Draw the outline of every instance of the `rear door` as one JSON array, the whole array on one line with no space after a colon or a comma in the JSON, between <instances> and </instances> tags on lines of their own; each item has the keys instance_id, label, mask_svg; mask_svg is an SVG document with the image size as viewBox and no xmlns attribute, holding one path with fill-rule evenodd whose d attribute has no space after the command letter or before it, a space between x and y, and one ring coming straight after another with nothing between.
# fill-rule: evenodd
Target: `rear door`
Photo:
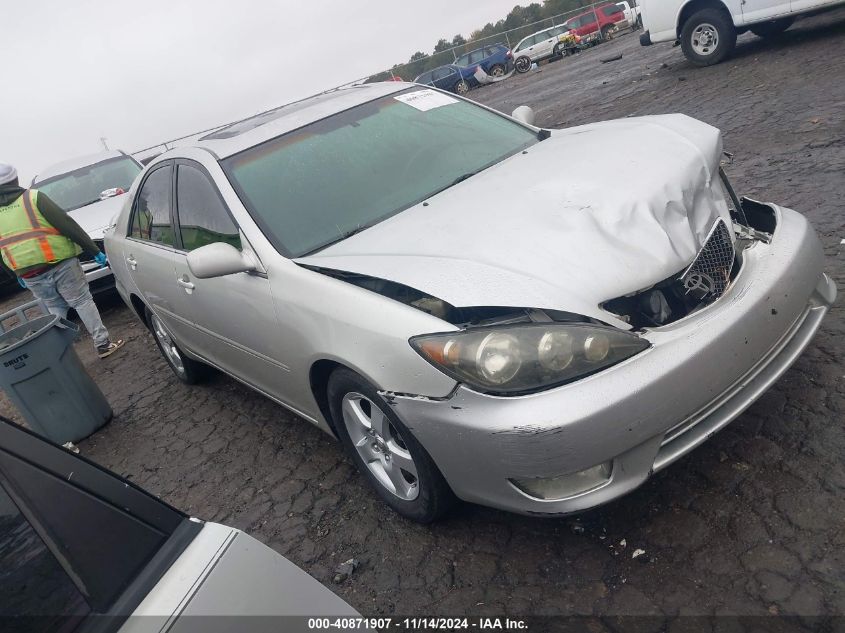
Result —
<instances>
[{"instance_id":1,"label":"rear door","mask_svg":"<svg viewBox=\"0 0 845 633\"><path fill-rule=\"evenodd\" d=\"M124 264L147 305L154 311L178 340L183 341L191 331L181 288L177 285L174 264L175 233L173 221L173 187L172 178L174 162L168 161L154 167L145 177L134 200L129 226L129 230L123 250Z\"/></svg>"},{"instance_id":2,"label":"rear door","mask_svg":"<svg viewBox=\"0 0 845 633\"><path fill-rule=\"evenodd\" d=\"M514 52L514 57L525 55L532 57L534 45L536 41L536 36L533 35L520 42Z\"/></svg>"},{"instance_id":3,"label":"rear door","mask_svg":"<svg viewBox=\"0 0 845 633\"><path fill-rule=\"evenodd\" d=\"M175 275L192 327L187 335L190 349L236 377L279 399L283 399L284 388L288 381L288 368L281 356L276 315L267 275L261 272L240 273L214 278L200 279L194 276L187 263L188 252L212 243L224 242L242 251L246 249L254 253L242 235L209 172L197 162L179 159L176 165L176 192L177 250L174 256Z\"/></svg>"},{"instance_id":4,"label":"rear door","mask_svg":"<svg viewBox=\"0 0 845 633\"><path fill-rule=\"evenodd\" d=\"M537 42L534 47L534 51L531 59L544 58L552 55L554 47L557 42L557 37L552 35L551 31L545 31L537 36Z\"/></svg>"}]
</instances>

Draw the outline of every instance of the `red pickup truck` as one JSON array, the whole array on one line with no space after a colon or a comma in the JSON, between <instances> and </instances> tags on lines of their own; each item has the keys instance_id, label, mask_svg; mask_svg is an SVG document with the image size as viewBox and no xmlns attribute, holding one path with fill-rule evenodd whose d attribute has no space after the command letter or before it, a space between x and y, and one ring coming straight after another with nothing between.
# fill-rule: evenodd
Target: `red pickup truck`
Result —
<instances>
[{"instance_id":1,"label":"red pickup truck","mask_svg":"<svg viewBox=\"0 0 845 633\"><path fill-rule=\"evenodd\" d=\"M600 31L603 39L609 39L615 31L630 26L621 7L616 4L605 4L573 17L566 22L566 27L582 38Z\"/></svg>"}]
</instances>

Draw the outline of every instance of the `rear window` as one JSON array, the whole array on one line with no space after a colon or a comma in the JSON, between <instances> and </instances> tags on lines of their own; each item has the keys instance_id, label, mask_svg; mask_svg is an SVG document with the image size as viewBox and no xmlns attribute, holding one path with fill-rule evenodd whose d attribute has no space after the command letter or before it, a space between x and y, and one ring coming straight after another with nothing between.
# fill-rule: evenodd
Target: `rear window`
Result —
<instances>
[{"instance_id":1,"label":"rear window","mask_svg":"<svg viewBox=\"0 0 845 633\"><path fill-rule=\"evenodd\" d=\"M609 7L602 8L604 14L607 16L616 15L624 13L623 9L617 5Z\"/></svg>"}]
</instances>

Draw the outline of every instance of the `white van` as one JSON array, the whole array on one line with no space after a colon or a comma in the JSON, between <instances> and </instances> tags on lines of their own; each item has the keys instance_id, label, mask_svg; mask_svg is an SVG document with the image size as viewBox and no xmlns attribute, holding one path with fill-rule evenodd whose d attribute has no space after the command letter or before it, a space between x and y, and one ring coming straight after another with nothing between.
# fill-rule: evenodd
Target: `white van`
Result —
<instances>
[{"instance_id":1,"label":"white van","mask_svg":"<svg viewBox=\"0 0 845 633\"><path fill-rule=\"evenodd\" d=\"M733 50L738 35L749 30L761 37L775 36L789 28L797 16L824 10L845 4L845 0L640 0L642 22L647 30L640 36L640 42L644 47L658 42L679 41L685 56L696 66L709 66L720 62Z\"/></svg>"}]
</instances>

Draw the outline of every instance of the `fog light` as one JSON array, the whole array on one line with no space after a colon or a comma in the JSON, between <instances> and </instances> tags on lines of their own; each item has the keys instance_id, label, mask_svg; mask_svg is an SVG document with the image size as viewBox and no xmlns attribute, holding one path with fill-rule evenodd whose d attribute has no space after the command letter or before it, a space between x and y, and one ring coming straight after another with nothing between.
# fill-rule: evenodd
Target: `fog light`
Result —
<instances>
[{"instance_id":1,"label":"fog light","mask_svg":"<svg viewBox=\"0 0 845 633\"><path fill-rule=\"evenodd\" d=\"M551 478L509 479L511 483L524 493L535 498L546 500L560 500L590 491L607 483L610 479L612 468L612 460L578 472Z\"/></svg>"}]
</instances>

